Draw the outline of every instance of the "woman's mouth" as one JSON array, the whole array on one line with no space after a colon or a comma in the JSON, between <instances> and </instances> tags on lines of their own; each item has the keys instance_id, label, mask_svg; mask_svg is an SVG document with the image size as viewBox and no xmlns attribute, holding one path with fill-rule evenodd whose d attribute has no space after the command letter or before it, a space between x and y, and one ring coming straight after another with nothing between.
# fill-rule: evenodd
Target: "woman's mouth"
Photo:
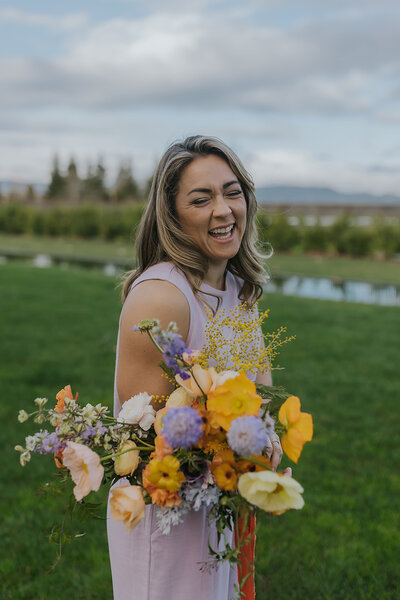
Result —
<instances>
[{"instance_id":1,"label":"woman's mouth","mask_svg":"<svg viewBox=\"0 0 400 600\"><path fill-rule=\"evenodd\" d=\"M232 234L235 225L234 223L224 227L220 227L209 230L209 233L213 238L221 240L225 240L230 238Z\"/></svg>"}]
</instances>

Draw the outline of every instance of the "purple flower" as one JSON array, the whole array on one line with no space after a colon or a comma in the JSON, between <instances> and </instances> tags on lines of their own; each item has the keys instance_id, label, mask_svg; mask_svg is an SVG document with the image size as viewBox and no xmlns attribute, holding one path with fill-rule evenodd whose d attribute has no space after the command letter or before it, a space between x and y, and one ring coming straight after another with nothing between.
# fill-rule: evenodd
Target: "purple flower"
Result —
<instances>
[{"instance_id":1,"label":"purple flower","mask_svg":"<svg viewBox=\"0 0 400 600\"><path fill-rule=\"evenodd\" d=\"M96 429L93 427L89 427L83 431L80 435L80 436L83 440L87 440L95 436L96 432Z\"/></svg>"},{"instance_id":2,"label":"purple flower","mask_svg":"<svg viewBox=\"0 0 400 600\"><path fill-rule=\"evenodd\" d=\"M58 453L61 449L65 447L65 443L60 440L56 432L53 432L47 436L43 439L41 447L38 449L39 453L43 454Z\"/></svg>"},{"instance_id":3,"label":"purple flower","mask_svg":"<svg viewBox=\"0 0 400 600\"><path fill-rule=\"evenodd\" d=\"M163 350L163 355L166 366L173 369L175 375L178 374L184 379L188 379L189 376L179 363L178 360L182 360L182 356L184 352L191 352L186 347L184 342L179 334L169 332L167 333L163 332L164 335L156 337L157 342Z\"/></svg>"},{"instance_id":4,"label":"purple flower","mask_svg":"<svg viewBox=\"0 0 400 600\"><path fill-rule=\"evenodd\" d=\"M193 444L197 443L202 434L202 419L196 410L190 407L186 406L185 407L171 408L166 414L163 419L162 435L165 437L167 444L173 447L179 447L187 449Z\"/></svg>"},{"instance_id":5,"label":"purple flower","mask_svg":"<svg viewBox=\"0 0 400 600\"><path fill-rule=\"evenodd\" d=\"M264 449L267 443L268 438L265 426L262 420L254 416L242 416L233 420L227 435L228 442L233 451L242 456L248 456L260 454Z\"/></svg>"}]
</instances>

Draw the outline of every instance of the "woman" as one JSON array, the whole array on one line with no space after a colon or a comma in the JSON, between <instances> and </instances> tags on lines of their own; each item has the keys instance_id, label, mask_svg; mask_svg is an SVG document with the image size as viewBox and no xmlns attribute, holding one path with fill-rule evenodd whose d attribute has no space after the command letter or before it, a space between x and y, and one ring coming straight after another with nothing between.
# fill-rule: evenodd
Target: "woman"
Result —
<instances>
[{"instance_id":1,"label":"woman","mask_svg":"<svg viewBox=\"0 0 400 600\"><path fill-rule=\"evenodd\" d=\"M131 330L143 318L158 318L163 329L174 320L187 346L199 350L203 344L206 319L205 303L215 311L235 307L242 301L255 302L261 294L265 273L255 246L256 236L255 222L256 202L253 183L236 155L220 140L199 136L193 136L171 146L160 161L154 177L148 204L137 237L137 252L138 268L127 276L124 288L117 353L114 414L118 415L122 404L135 394L145 391L154 396L168 395L173 389L158 367L160 356L147 337ZM208 525L206 510L188 513L183 523L172 528L168 536L163 536L156 526L153 507L147 505L145 517L129 535L120 523L108 518L108 534L115 600L231 600L236 572L227 562L212 572L200 571L200 563L208 560L208 539L216 545L216 532ZM283 456L277 437L270 442L271 464L276 468ZM257 382L271 384L269 375L257 374ZM153 400L156 409L163 405Z\"/></svg>"}]
</instances>

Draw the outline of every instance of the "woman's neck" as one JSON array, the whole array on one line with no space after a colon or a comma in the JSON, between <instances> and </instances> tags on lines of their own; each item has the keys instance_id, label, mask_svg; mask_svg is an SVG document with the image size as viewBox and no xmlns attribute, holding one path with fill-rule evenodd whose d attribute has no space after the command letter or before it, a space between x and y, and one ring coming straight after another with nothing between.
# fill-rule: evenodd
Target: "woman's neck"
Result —
<instances>
[{"instance_id":1,"label":"woman's neck","mask_svg":"<svg viewBox=\"0 0 400 600\"><path fill-rule=\"evenodd\" d=\"M214 288L222 291L225 290L225 275L227 263L226 261L225 263L216 265L214 264L210 264L207 272L204 278L204 283Z\"/></svg>"}]
</instances>

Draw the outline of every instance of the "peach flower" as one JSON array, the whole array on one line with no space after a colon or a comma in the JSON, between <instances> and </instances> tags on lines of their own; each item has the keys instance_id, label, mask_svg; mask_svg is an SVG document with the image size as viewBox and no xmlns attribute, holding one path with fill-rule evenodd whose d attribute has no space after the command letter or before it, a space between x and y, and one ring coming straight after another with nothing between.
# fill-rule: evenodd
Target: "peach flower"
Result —
<instances>
[{"instance_id":1,"label":"peach flower","mask_svg":"<svg viewBox=\"0 0 400 600\"><path fill-rule=\"evenodd\" d=\"M165 407L160 409L156 412L156 415L154 423L154 429L157 435L161 435L162 425L162 420L169 408Z\"/></svg>"},{"instance_id":2,"label":"peach flower","mask_svg":"<svg viewBox=\"0 0 400 600\"><path fill-rule=\"evenodd\" d=\"M73 491L76 500L79 501L86 496L92 491L97 491L101 484L104 473L104 469L100 462L98 454L82 444L70 441L64 450L63 455L63 465L69 469L73 482L76 484Z\"/></svg>"},{"instance_id":3,"label":"peach flower","mask_svg":"<svg viewBox=\"0 0 400 600\"><path fill-rule=\"evenodd\" d=\"M171 393L166 403L166 408L177 408L187 406L191 406L192 404L193 396L186 390L182 387L178 387L175 391Z\"/></svg>"},{"instance_id":4,"label":"peach flower","mask_svg":"<svg viewBox=\"0 0 400 600\"><path fill-rule=\"evenodd\" d=\"M110 506L110 511L111 517L115 520L123 522L125 529L129 532L143 519L145 510L145 503L143 497L141 486L123 485L111 489Z\"/></svg>"},{"instance_id":5,"label":"peach flower","mask_svg":"<svg viewBox=\"0 0 400 600\"><path fill-rule=\"evenodd\" d=\"M156 458L161 460L162 458L173 453L173 448L168 445L163 435L160 434L154 439L155 449L150 455L150 458Z\"/></svg>"},{"instance_id":6,"label":"peach flower","mask_svg":"<svg viewBox=\"0 0 400 600\"><path fill-rule=\"evenodd\" d=\"M139 463L139 451L134 449L138 446L131 440L127 440L119 449L120 452L125 452L115 458L114 470L116 474L121 476L130 475L135 471Z\"/></svg>"},{"instance_id":7,"label":"peach flower","mask_svg":"<svg viewBox=\"0 0 400 600\"><path fill-rule=\"evenodd\" d=\"M194 364L191 371L189 379L182 379L181 375L176 375L175 378L178 384L186 390L192 397L196 397L209 394L207 393L212 389L213 381L217 374L214 368L204 369L198 364Z\"/></svg>"}]
</instances>

